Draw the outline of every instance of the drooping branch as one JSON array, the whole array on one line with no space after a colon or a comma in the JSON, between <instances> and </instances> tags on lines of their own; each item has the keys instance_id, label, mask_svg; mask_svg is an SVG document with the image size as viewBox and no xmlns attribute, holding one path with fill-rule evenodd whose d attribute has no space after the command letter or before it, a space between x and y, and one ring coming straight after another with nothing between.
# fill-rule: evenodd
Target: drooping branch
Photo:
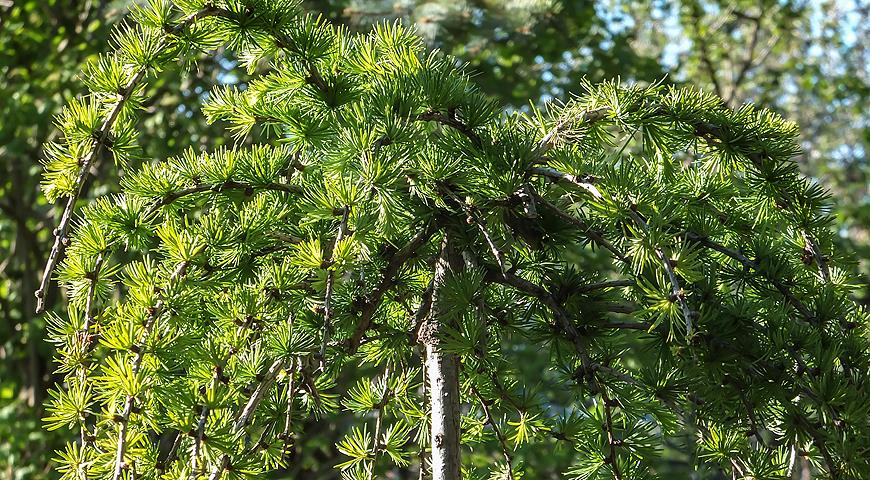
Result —
<instances>
[{"instance_id":1,"label":"drooping branch","mask_svg":"<svg viewBox=\"0 0 870 480\"><path fill-rule=\"evenodd\" d=\"M533 195L537 202L545 206L563 220L573 225L583 232L583 234L600 246L611 252L616 258L624 263L630 263L630 258L622 252L608 240L604 238L602 234L594 230L582 220L563 211L555 205L545 199L539 194L533 190Z\"/></svg>"},{"instance_id":2,"label":"drooping branch","mask_svg":"<svg viewBox=\"0 0 870 480\"><path fill-rule=\"evenodd\" d=\"M35 293L37 300L36 313L42 313L45 308L45 298L52 274L64 251L69 242L68 234L75 207L90 169L94 165L103 149L111 144L110 135L126 104L139 88L149 68L145 66L139 69L129 80L118 93L118 100L108 112L99 129L93 135L93 142L89 150L80 161L81 166L72 191L67 200L59 222L53 232L54 242L44 269L39 289ZM201 19L215 14L216 9L210 5L187 16L174 26L167 29L161 37L155 49L156 55L162 53L170 44L170 39Z\"/></svg>"},{"instance_id":3,"label":"drooping branch","mask_svg":"<svg viewBox=\"0 0 870 480\"><path fill-rule=\"evenodd\" d=\"M119 480L126 465L125 458L127 443L128 424L135 405L135 396L129 395L126 399L122 413L116 420L120 424L114 468L113 480ZM134 377L138 373L145 355L147 346L147 340L157 320L163 313L167 300L162 296L151 309L144 325L144 329L139 343L134 346L135 354L132 367ZM189 261L182 261L176 268L169 278L168 283L172 285L185 275L190 263ZM155 286L155 292L159 290Z\"/></svg>"},{"instance_id":4,"label":"drooping branch","mask_svg":"<svg viewBox=\"0 0 870 480\"><path fill-rule=\"evenodd\" d=\"M807 229L803 229L801 233L814 260L818 266L825 283L830 283L830 271L825 257L818 247L818 242ZM724 130L720 125L704 122L698 122L694 124L695 131L698 135L703 136L718 142L726 143L728 139ZM776 189L779 203L785 208L791 211L794 210L796 201L788 192L776 184L772 184ZM756 168L763 172L764 158L769 156L762 150L754 150L744 154Z\"/></svg>"},{"instance_id":5,"label":"drooping branch","mask_svg":"<svg viewBox=\"0 0 870 480\"><path fill-rule=\"evenodd\" d=\"M722 254L739 262L745 267L762 274L803 317L811 324L816 324L818 321L816 317L806 305L794 296L789 287L781 281L766 274L764 270L758 262L751 260L741 253L716 242L707 237L695 234L690 232L686 235L688 239Z\"/></svg>"}]
</instances>

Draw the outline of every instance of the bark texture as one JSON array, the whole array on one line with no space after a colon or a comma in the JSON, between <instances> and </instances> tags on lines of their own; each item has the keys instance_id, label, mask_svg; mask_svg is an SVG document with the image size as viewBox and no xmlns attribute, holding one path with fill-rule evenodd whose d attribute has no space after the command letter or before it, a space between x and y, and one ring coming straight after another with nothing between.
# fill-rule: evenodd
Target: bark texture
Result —
<instances>
[{"instance_id":1,"label":"bark texture","mask_svg":"<svg viewBox=\"0 0 870 480\"><path fill-rule=\"evenodd\" d=\"M431 467L433 480L460 480L460 420L459 397L458 358L454 355L442 352L440 348L439 336L445 322L453 321L443 314L447 310L444 305L443 288L446 278L461 267L461 262L456 262L450 233L446 233L441 247L441 251L435 267L432 305L429 318L421 330L420 338L425 346L426 356L426 366L431 402Z\"/></svg>"}]
</instances>

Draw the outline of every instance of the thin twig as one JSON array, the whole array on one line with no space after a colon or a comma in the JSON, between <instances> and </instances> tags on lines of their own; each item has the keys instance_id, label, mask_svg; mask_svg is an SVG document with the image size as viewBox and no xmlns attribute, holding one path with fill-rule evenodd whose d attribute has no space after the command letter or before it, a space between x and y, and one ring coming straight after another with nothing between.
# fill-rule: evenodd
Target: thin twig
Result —
<instances>
[{"instance_id":1,"label":"thin twig","mask_svg":"<svg viewBox=\"0 0 870 480\"><path fill-rule=\"evenodd\" d=\"M318 357L319 363L319 371L325 371L325 355L327 346L333 330L332 319L334 314L332 306L332 299L334 291L335 277L335 271L333 267L335 263L335 252L339 245L344 239L347 233L350 206L347 205L343 207L341 220L338 227L337 234L327 261L325 265L328 270L327 274L325 290L323 325L321 346Z\"/></svg>"},{"instance_id":2,"label":"thin twig","mask_svg":"<svg viewBox=\"0 0 870 480\"><path fill-rule=\"evenodd\" d=\"M554 127L540 140L536 148L535 152L538 157L542 156L555 146L556 140L566 125L574 121L578 121L591 124L596 122L604 118L611 113L611 109L607 107L602 107L595 109L587 110L581 114L579 119L571 117L564 118L558 121Z\"/></svg>"},{"instance_id":3,"label":"thin twig","mask_svg":"<svg viewBox=\"0 0 870 480\"><path fill-rule=\"evenodd\" d=\"M216 193L228 190L242 190L246 191L263 190L267 190L297 194L303 193L301 187L283 183L273 182L263 185L256 185L249 183L228 180L217 184L208 184L200 183L190 187L173 192L167 193L150 207L146 214L147 217L156 212L161 208L168 205L185 196L212 191Z\"/></svg>"},{"instance_id":4,"label":"thin twig","mask_svg":"<svg viewBox=\"0 0 870 480\"><path fill-rule=\"evenodd\" d=\"M622 480L622 474L618 464L616 452L617 441L614 434L613 425L612 408L613 404L606 391L606 387L599 383L599 387L605 414L605 429L607 434L607 438L609 450L608 457L606 461L610 466L614 474L615 480Z\"/></svg>"},{"instance_id":5,"label":"thin twig","mask_svg":"<svg viewBox=\"0 0 870 480\"><path fill-rule=\"evenodd\" d=\"M738 73L732 83L728 98L726 101L727 104L731 105L737 95L738 90L740 86L749 72L754 66L756 49L758 45L759 36L761 28L761 18L747 15L739 17L753 22L753 28L747 54L740 66Z\"/></svg>"},{"instance_id":6,"label":"thin twig","mask_svg":"<svg viewBox=\"0 0 870 480\"><path fill-rule=\"evenodd\" d=\"M281 459L283 461L288 449L292 435L292 418L296 393L298 386L298 384L294 381L297 368L297 359L292 359L289 370L287 390L287 405L286 409L284 430L281 436L284 443L283 444Z\"/></svg>"},{"instance_id":7,"label":"thin twig","mask_svg":"<svg viewBox=\"0 0 870 480\"><path fill-rule=\"evenodd\" d=\"M94 268L90 273L90 283L87 295L85 310L85 320L78 334L80 338L83 351L83 357L81 361L79 376L80 387L84 388L87 378L88 363L89 361L88 354L93 340L90 333L91 328L95 321L94 305L99 277L104 261L104 254L102 253L97 256ZM80 432L82 448L86 448L93 440L95 436L88 426L87 421L88 415L85 411L81 419ZM85 465L85 471L88 471L88 465Z\"/></svg>"},{"instance_id":8,"label":"thin twig","mask_svg":"<svg viewBox=\"0 0 870 480\"><path fill-rule=\"evenodd\" d=\"M393 393L389 385L390 367L388 363L383 373L382 377L385 384L385 390L378 403L374 406L377 413L374 435L374 442L373 457L372 461L369 465L368 474L368 479L371 480L374 478L374 468L377 455L387 446L381 443L380 438L382 429L384 410L392 397Z\"/></svg>"},{"instance_id":9,"label":"thin twig","mask_svg":"<svg viewBox=\"0 0 870 480\"><path fill-rule=\"evenodd\" d=\"M199 420L196 429L196 435L193 447L193 451L191 453L191 471L190 476L191 480L195 480L199 476L198 463L201 447L203 440L205 427L209 412L208 406L203 405Z\"/></svg>"},{"instance_id":10,"label":"thin twig","mask_svg":"<svg viewBox=\"0 0 870 480\"><path fill-rule=\"evenodd\" d=\"M508 478L513 480L513 459L508 448L506 439L503 433L495 421L490 410L491 402L483 397L475 386L471 385L470 389L479 402L483 410L485 418L485 422L492 428L501 447L502 453L508 468Z\"/></svg>"},{"instance_id":11,"label":"thin twig","mask_svg":"<svg viewBox=\"0 0 870 480\"><path fill-rule=\"evenodd\" d=\"M468 218L477 226L485 240L490 250L497 262L502 273L507 272L506 264L503 253L496 245L489 232L486 227L486 220L482 218L478 210L474 206L460 200L456 194L449 188L442 185L439 189L452 199L458 206L464 210Z\"/></svg>"},{"instance_id":12,"label":"thin twig","mask_svg":"<svg viewBox=\"0 0 870 480\"><path fill-rule=\"evenodd\" d=\"M699 45L699 49L701 60L706 69L717 96L722 97L723 90L719 82L706 39L706 35L702 35L701 30L701 25L702 21L700 7L696 5L692 5L691 12L695 34L695 38Z\"/></svg>"}]
</instances>

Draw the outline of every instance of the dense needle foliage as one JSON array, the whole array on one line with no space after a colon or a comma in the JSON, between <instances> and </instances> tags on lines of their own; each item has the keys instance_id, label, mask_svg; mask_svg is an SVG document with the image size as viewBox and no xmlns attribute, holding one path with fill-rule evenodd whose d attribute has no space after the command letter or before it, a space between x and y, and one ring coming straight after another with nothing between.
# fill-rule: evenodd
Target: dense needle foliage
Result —
<instances>
[{"instance_id":1,"label":"dense needle foliage","mask_svg":"<svg viewBox=\"0 0 870 480\"><path fill-rule=\"evenodd\" d=\"M70 105L58 119L63 139L50 147L43 189L50 199L68 199L51 259L62 259L55 274L70 294L68 314L50 321L64 382L49 401L48 428L76 428L81 438L58 454L65 478L249 478L280 467L305 452L292 451L305 423L340 409L356 413L358 421L336 447L344 456L337 466L349 478L373 478L389 470L426 469L430 419L422 344L434 345L459 361L463 451L488 452L495 466L464 456L468 477L520 478L525 468L512 457L516 447L574 450L573 466L563 472L534 472L535 477L636 479L656 477L654 463L666 442L678 442L702 471L746 478L788 478L798 457L806 457L831 479L870 476L867 317L849 299L852 283L832 242L825 190L797 175L794 124L749 105L733 111L709 93L658 86L588 85L583 95L529 114L501 115L451 57L425 51L417 35L398 24L381 24L368 35L351 35L281 0L149 1L114 38L115 51L102 57L85 75L93 94ZM211 91L203 110L210 120L225 123L237 146L167 159L124 176L121 195L99 198L71 220L79 188L89 168L108 151L120 165L136 152L136 114L143 102L143 85L167 64L223 45L237 52L255 78L247 85ZM522 357L547 355L551 368L543 372L524 371ZM252 145L251 130L268 141Z\"/></svg>"}]
</instances>

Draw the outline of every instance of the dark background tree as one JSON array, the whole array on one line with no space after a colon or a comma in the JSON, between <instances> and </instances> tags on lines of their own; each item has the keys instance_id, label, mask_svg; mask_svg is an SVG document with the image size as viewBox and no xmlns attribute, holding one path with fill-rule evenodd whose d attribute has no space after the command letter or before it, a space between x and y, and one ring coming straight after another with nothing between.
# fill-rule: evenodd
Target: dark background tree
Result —
<instances>
[{"instance_id":1,"label":"dark background tree","mask_svg":"<svg viewBox=\"0 0 870 480\"><path fill-rule=\"evenodd\" d=\"M311 2L333 20L361 30L382 17L415 21L430 43L469 62L481 87L506 107L523 108L527 98L544 100L578 90L580 76L596 81L619 75L626 79L653 80L668 74L666 81L696 85L719 93L733 105L749 100L771 107L800 122L805 152L800 160L803 171L831 186L834 193L843 250L857 252L864 273L870 256L866 144L870 141L866 114L867 82L868 6L863 2L655 2L649 4L540 1L517 6L519 2ZM16 1L0 1L0 164L2 179L0 186L0 299L4 321L0 325L0 433L0 473L26 479L46 473L45 461L58 443L55 435L40 430L40 404L47 386L53 383L50 347L44 342L44 318L32 315L36 274L44 264L58 210L47 204L39 191L41 146L56 135L51 119L69 99L84 92L77 78L82 65L104 49L111 25L120 21L129 6L128 2ZM220 56L197 68L182 66L159 81L171 85L184 79L182 91L152 85L157 102L149 108L143 126L149 140L136 163L173 156L191 139L211 150L221 130L203 124L196 112L202 96L216 84L241 83L234 59ZM118 173L108 158L86 184L87 197L117 189ZM64 300L59 291L49 293L50 308L62 309Z\"/></svg>"}]
</instances>

